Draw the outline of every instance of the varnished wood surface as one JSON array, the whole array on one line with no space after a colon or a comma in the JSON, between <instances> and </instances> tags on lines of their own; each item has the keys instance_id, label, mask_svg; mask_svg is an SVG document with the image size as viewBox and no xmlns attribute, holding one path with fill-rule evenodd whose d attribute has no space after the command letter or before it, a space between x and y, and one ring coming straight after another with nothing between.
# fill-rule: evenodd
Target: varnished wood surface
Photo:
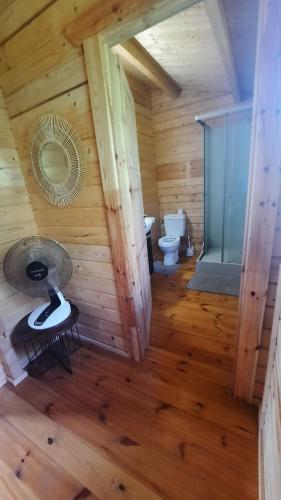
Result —
<instances>
[{"instance_id":1,"label":"varnished wood surface","mask_svg":"<svg viewBox=\"0 0 281 500\"><path fill-rule=\"evenodd\" d=\"M184 264L176 274L169 277L154 273L152 280L154 302L151 344L144 362L137 364L109 353L84 348L72 356L74 372L73 377L59 367L53 368L38 380L28 378L14 390L4 386L0 391L0 433L1 445L0 468L0 485L5 499L75 499L86 498L101 499L122 498L126 499L217 500L235 499L252 500L257 498L257 409L232 399L230 391L233 363L233 350L237 309L237 298L189 291L184 288L191 275L194 264Z\"/></svg>"},{"instance_id":2,"label":"varnished wood surface","mask_svg":"<svg viewBox=\"0 0 281 500\"><path fill-rule=\"evenodd\" d=\"M0 384L2 384L7 375L15 379L22 371L18 365L14 351L10 347L9 339L11 332L21 317L34 308L41 302L38 299L26 296L20 293L7 283L4 277L2 264L6 253L11 246L18 240L28 235L37 234L37 229L35 223L31 205L21 170L21 166L5 104L1 88L0 89L0 204L0 324L0 343L1 347L0 358Z\"/></svg>"},{"instance_id":3,"label":"varnished wood surface","mask_svg":"<svg viewBox=\"0 0 281 500\"><path fill-rule=\"evenodd\" d=\"M259 358L259 349L261 345L271 268L275 247L276 228L278 224L278 203L280 196L281 174L279 166L281 161L281 151L279 146L281 138L281 125L276 115L276 111L281 105L281 97L272 80L281 81L281 63L276 56L281 50L281 41L277 33L281 20L281 6L278 0L269 1L264 0L260 3L257 39L257 54L255 72L255 86L253 102L253 112L251 150L249 169L249 192L245 220L245 231L241 278L239 309L237 356L235 368L235 380L234 391L236 396L247 401L251 402L255 391L254 386ZM258 113L262 106L264 114ZM268 133L269 128L273 130L272 134ZM261 130L265 131L259 136Z\"/></svg>"},{"instance_id":4,"label":"varnished wood surface","mask_svg":"<svg viewBox=\"0 0 281 500\"><path fill-rule=\"evenodd\" d=\"M147 243L143 220L144 208L141 190L141 182L135 107L134 99L119 59L103 41L99 35L88 39L83 43L90 93L91 107L95 129L100 166L110 239L112 243L112 254L121 315L124 330L125 344L129 357L136 361L142 360L148 343L152 305L149 269L147 265Z\"/></svg>"},{"instance_id":5,"label":"varnished wood surface","mask_svg":"<svg viewBox=\"0 0 281 500\"><path fill-rule=\"evenodd\" d=\"M279 270L276 300L269 350L268 367L267 367L263 399L259 415L259 490L260 498L265 500L278 499L281 494L281 416L280 412L281 390L281 322L280 318L281 314L281 274Z\"/></svg>"}]
</instances>

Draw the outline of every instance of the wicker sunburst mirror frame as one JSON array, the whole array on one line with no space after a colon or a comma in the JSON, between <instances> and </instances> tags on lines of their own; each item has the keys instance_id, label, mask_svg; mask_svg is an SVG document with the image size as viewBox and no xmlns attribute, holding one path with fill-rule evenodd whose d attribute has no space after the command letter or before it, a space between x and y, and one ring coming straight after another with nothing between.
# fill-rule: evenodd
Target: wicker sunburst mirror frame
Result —
<instances>
[{"instance_id":1,"label":"wicker sunburst mirror frame","mask_svg":"<svg viewBox=\"0 0 281 500\"><path fill-rule=\"evenodd\" d=\"M48 202L54 205L61 206L70 205L80 194L85 184L87 171L86 164L86 158L82 142L78 134L73 128L67 120L60 116L53 114L46 114L39 117L33 129L31 144L31 158L33 171L40 187L43 195Z\"/></svg>"}]
</instances>

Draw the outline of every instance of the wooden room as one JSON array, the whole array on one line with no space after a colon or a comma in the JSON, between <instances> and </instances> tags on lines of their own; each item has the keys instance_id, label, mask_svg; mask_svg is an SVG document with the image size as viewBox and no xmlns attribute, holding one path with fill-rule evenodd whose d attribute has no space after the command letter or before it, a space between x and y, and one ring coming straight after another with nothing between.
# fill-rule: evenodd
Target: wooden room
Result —
<instances>
[{"instance_id":1,"label":"wooden room","mask_svg":"<svg viewBox=\"0 0 281 500\"><path fill-rule=\"evenodd\" d=\"M281 378L280 373L281 257L280 220L281 108L281 4L276 0L0 0L0 499L129 499L214 500L278 500L281 495Z\"/></svg>"}]
</instances>

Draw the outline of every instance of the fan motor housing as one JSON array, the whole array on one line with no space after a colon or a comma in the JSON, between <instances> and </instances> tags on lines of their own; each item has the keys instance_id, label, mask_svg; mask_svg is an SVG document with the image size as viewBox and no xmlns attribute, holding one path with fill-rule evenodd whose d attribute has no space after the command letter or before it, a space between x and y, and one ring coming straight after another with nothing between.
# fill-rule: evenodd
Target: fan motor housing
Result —
<instances>
[{"instance_id":1,"label":"fan motor housing","mask_svg":"<svg viewBox=\"0 0 281 500\"><path fill-rule=\"evenodd\" d=\"M39 261L32 261L27 265L26 269L26 273L27 277L34 281L40 281L45 279L48 275L48 268L46 265Z\"/></svg>"}]
</instances>

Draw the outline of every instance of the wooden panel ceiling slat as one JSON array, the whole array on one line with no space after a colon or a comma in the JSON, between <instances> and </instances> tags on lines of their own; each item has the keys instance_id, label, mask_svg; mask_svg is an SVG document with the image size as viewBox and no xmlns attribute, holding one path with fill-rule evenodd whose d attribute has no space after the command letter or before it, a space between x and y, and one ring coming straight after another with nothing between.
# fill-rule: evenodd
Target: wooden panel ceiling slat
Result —
<instances>
[{"instance_id":1,"label":"wooden panel ceiling slat","mask_svg":"<svg viewBox=\"0 0 281 500\"><path fill-rule=\"evenodd\" d=\"M196 89L200 91L227 92L231 90L226 72L205 8L204 2L201 2L155 26L135 36L145 48L182 88ZM242 100L252 94L253 89L258 0L223 0L222 4L224 8L226 25L229 35L230 45L233 55L234 65Z\"/></svg>"},{"instance_id":2,"label":"wooden panel ceiling slat","mask_svg":"<svg viewBox=\"0 0 281 500\"><path fill-rule=\"evenodd\" d=\"M195 87L201 90L209 90L226 92L230 92L230 86L219 54L210 23L207 16L203 3L200 3L145 31L136 36L137 39L181 87Z\"/></svg>"}]
</instances>

